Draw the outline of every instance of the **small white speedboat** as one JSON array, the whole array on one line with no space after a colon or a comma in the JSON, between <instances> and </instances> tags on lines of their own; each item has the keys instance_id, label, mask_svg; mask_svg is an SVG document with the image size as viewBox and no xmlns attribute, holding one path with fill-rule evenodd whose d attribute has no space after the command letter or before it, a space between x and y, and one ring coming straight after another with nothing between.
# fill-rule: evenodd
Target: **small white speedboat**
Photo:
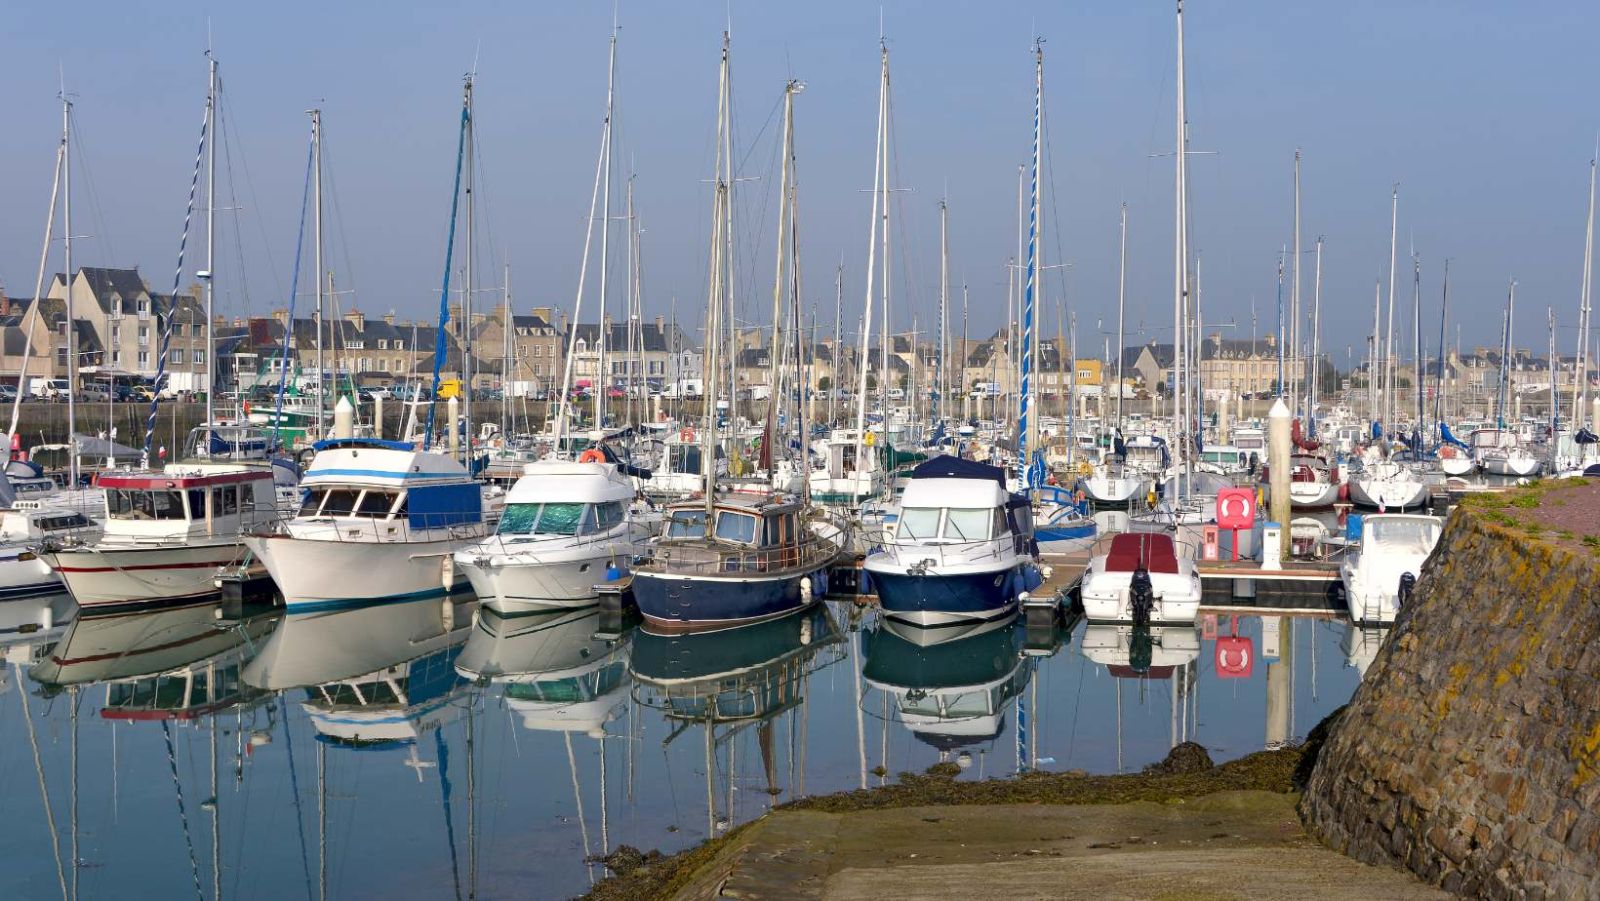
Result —
<instances>
[{"instance_id":1,"label":"small white speedboat","mask_svg":"<svg viewBox=\"0 0 1600 901\"><path fill-rule=\"evenodd\" d=\"M1358 624L1377 624L1393 622L1402 606L1408 602L1421 572L1423 563L1432 552L1442 532L1443 520L1437 517L1413 514L1372 514L1362 520L1360 546L1341 563L1340 574L1351 619Z\"/></svg>"},{"instance_id":2,"label":"small white speedboat","mask_svg":"<svg viewBox=\"0 0 1600 901\"><path fill-rule=\"evenodd\" d=\"M1194 622L1203 593L1194 547L1177 539L1172 530L1126 532L1106 537L1097 543L1081 584L1080 593L1085 616L1090 622Z\"/></svg>"},{"instance_id":3,"label":"small white speedboat","mask_svg":"<svg viewBox=\"0 0 1600 901\"><path fill-rule=\"evenodd\" d=\"M1378 461L1365 464L1361 471L1353 475L1350 482L1350 497L1356 504L1381 511L1410 509L1423 506L1428 496L1428 485L1411 466L1391 461Z\"/></svg>"}]
</instances>

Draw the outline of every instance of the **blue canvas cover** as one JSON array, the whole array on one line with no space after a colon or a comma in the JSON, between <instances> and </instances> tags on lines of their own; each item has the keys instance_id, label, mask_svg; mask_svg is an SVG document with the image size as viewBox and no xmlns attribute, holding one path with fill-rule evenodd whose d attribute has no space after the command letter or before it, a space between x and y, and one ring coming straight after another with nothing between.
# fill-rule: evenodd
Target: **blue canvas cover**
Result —
<instances>
[{"instance_id":1,"label":"blue canvas cover","mask_svg":"<svg viewBox=\"0 0 1600 901\"><path fill-rule=\"evenodd\" d=\"M987 480L992 480L1004 487L1005 483L1005 474L1003 468L948 455L940 455L929 459L915 467L911 474L912 479L933 478L953 478Z\"/></svg>"}]
</instances>

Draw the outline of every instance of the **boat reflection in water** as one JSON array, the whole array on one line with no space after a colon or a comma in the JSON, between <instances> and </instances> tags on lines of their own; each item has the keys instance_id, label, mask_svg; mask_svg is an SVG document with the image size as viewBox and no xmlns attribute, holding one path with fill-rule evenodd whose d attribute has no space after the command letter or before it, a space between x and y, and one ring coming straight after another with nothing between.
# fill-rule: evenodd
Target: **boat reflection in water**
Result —
<instances>
[{"instance_id":1,"label":"boat reflection in water","mask_svg":"<svg viewBox=\"0 0 1600 901\"><path fill-rule=\"evenodd\" d=\"M77 614L77 605L65 590L55 594L18 600L0 600L0 663L27 669L42 658L47 650L63 636Z\"/></svg>"},{"instance_id":2,"label":"boat reflection in water","mask_svg":"<svg viewBox=\"0 0 1600 901\"><path fill-rule=\"evenodd\" d=\"M411 746L414 760L416 740L453 719L459 708L451 703L470 686L455 672L455 660L465 642L475 602L441 601L435 598L334 612L285 615L244 673L245 682L265 690L305 689L307 698L302 704L320 741L342 746L370 748Z\"/></svg>"},{"instance_id":3,"label":"boat reflection in water","mask_svg":"<svg viewBox=\"0 0 1600 901\"><path fill-rule=\"evenodd\" d=\"M662 744L669 744L697 724L704 728L708 835L736 821L734 786L734 738L752 724L756 728L763 782L770 807L785 790L777 785L777 762L773 738L773 723L787 712L795 751L789 762L791 783L787 790L794 797L804 794L805 706L810 675L844 658L846 648L828 606L818 603L787 615L746 626L713 632L665 634L651 631L648 624L636 632L630 657L636 702L662 713L674 726ZM714 775L720 770L728 775L722 818L718 817ZM720 767L716 758L719 752L725 755Z\"/></svg>"},{"instance_id":4,"label":"boat reflection in water","mask_svg":"<svg viewBox=\"0 0 1600 901\"><path fill-rule=\"evenodd\" d=\"M584 733L597 738L604 737L606 725L618 715L627 696L621 690L627 685L628 633L618 638L596 637L600 616L598 606L582 610L561 610L508 616L484 606L455 664L457 672L467 679L503 685L506 706L521 717L523 727L531 730Z\"/></svg>"},{"instance_id":5,"label":"boat reflection in water","mask_svg":"<svg viewBox=\"0 0 1600 901\"><path fill-rule=\"evenodd\" d=\"M1201 649L1201 635L1198 625L1155 626L1151 627L1092 623L1086 625L1079 642L1080 652L1089 660L1105 667L1114 680L1117 773L1123 772L1123 684L1131 680L1138 685L1138 700L1142 702L1151 683L1168 684L1171 708L1168 741L1169 748L1194 738L1198 720L1195 691L1197 662Z\"/></svg>"},{"instance_id":6,"label":"boat reflection in water","mask_svg":"<svg viewBox=\"0 0 1600 901\"><path fill-rule=\"evenodd\" d=\"M866 634L863 676L868 691L876 690L893 703L895 714L917 739L938 750L941 762L960 751L959 762L966 766L970 759L967 749L998 739L1005 727L1006 709L1014 704L1028 684L1034 667L1033 659L1023 654L1024 630L1016 613L975 628L920 628L882 617ZM861 700L862 709L871 709L865 692Z\"/></svg>"},{"instance_id":7,"label":"boat reflection in water","mask_svg":"<svg viewBox=\"0 0 1600 901\"><path fill-rule=\"evenodd\" d=\"M30 678L43 684L46 695L63 688L98 683L106 685L106 700L100 716L115 720L161 720L188 721L261 699L265 694L244 684L240 675L258 642L272 628L271 616L258 616L240 621L218 621L216 604L205 604L140 613L77 618L61 638L29 671Z\"/></svg>"},{"instance_id":8,"label":"boat reflection in water","mask_svg":"<svg viewBox=\"0 0 1600 901\"><path fill-rule=\"evenodd\" d=\"M1355 668L1359 676L1363 679L1389 634L1393 631L1392 627L1362 626L1348 621L1345 625L1345 631L1340 643L1341 649L1345 654L1347 666Z\"/></svg>"}]
</instances>

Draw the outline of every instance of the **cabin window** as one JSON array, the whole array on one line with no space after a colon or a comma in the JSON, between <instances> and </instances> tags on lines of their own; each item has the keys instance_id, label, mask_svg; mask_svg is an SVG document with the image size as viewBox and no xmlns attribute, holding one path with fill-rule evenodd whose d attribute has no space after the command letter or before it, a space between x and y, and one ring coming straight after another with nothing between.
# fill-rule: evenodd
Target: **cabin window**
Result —
<instances>
[{"instance_id":1,"label":"cabin window","mask_svg":"<svg viewBox=\"0 0 1600 901\"><path fill-rule=\"evenodd\" d=\"M719 540L750 544L756 543L756 517L750 514L721 511L717 517L715 535Z\"/></svg>"},{"instance_id":2,"label":"cabin window","mask_svg":"<svg viewBox=\"0 0 1600 901\"><path fill-rule=\"evenodd\" d=\"M241 483L237 486L238 492L240 509L248 512L255 510L254 495L254 486L250 483Z\"/></svg>"},{"instance_id":3,"label":"cabin window","mask_svg":"<svg viewBox=\"0 0 1600 901\"><path fill-rule=\"evenodd\" d=\"M326 516L347 516L355 509L360 492L358 490L340 489L335 488L327 491L326 498L322 506L321 515Z\"/></svg>"},{"instance_id":4,"label":"cabin window","mask_svg":"<svg viewBox=\"0 0 1600 901\"><path fill-rule=\"evenodd\" d=\"M941 508L903 508L898 519L897 532L898 537L908 539L932 539L938 537L941 512Z\"/></svg>"},{"instance_id":5,"label":"cabin window","mask_svg":"<svg viewBox=\"0 0 1600 901\"><path fill-rule=\"evenodd\" d=\"M206 514L205 507L205 491L201 489L191 489L186 492L191 519L203 520Z\"/></svg>"},{"instance_id":6,"label":"cabin window","mask_svg":"<svg viewBox=\"0 0 1600 901\"><path fill-rule=\"evenodd\" d=\"M498 533L502 535L531 535L535 534L572 536L578 534L578 528L588 505L580 503L550 503L546 504L514 503L506 506L499 524Z\"/></svg>"},{"instance_id":7,"label":"cabin window","mask_svg":"<svg viewBox=\"0 0 1600 901\"><path fill-rule=\"evenodd\" d=\"M596 531L607 531L619 525L624 521L625 513L621 502L615 501L595 505Z\"/></svg>"},{"instance_id":8,"label":"cabin window","mask_svg":"<svg viewBox=\"0 0 1600 901\"><path fill-rule=\"evenodd\" d=\"M672 513L668 526L667 538L703 538L705 534L706 515L704 510L679 510Z\"/></svg>"},{"instance_id":9,"label":"cabin window","mask_svg":"<svg viewBox=\"0 0 1600 901\"><path fill-rule=\"evenodd\" d=\"M325 493L324 489L308 489L298 515L305 517L315 516L322 502Z\"/></svg>"},{"instance_id":10,"label":"cabin window","mask_svg":"<svg viewBox=\"0 0 1600 901\"><path fill-rule=\"evenodd\" d=\"M132 520L185 520L182 492L174 491L156 491L117 489L107 489L106 494L109 518Z\"/></svg>"},{"instance_id":11,"label":"cabin window","mask_svg":"<svg viewBox=\"0 0 1600 901\"><path fill-rule=\"evenodd\" d=\"M236 487L231 485L214 488L214 499L213 514L217 516L226 515L235 515L238 511L238 495Z\"/></svg>"},{"instance_id":12,"label":"cabin window","mask_svg":"<svg viewBox=\"0 0 1600 901\"><path fill-rule=\"evenodd\" d=\"M81 514L70 514L42 517L38 521L38 525L41 530L48 531L88 527L92 525L91 521Z\"/></svg>"},{"instance_id":13,"label":"cabin window","mask_svg":"<svg viewBox=\"0 0 1600 901\"><path fill-rule=\"evenodd\" d=\"M356 512L358 516L377 518L386 518L395 504L396 492L369 489L363 494Z\"/></svg>"},{"instance_id":14,"label":"cabin window","mask_svg":"<svg viewBox=\"0 0 1600 901\"><path fill-rule=\"evenodd\" d=\"M995 521L997 512L989 508L975 509L962 509L952 508L948 510L944 532L945 538L967 541L985 540L990 537L990 529Z\"/></svg>"}]
</instances>

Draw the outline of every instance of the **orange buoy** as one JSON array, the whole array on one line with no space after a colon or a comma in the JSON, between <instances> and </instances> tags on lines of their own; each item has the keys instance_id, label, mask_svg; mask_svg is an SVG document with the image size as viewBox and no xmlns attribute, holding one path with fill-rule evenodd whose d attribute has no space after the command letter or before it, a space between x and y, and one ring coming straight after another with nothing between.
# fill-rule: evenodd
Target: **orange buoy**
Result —
<instances>
[{"instance_id":1,"label":"orange buoy","mask_svg":"<svg viewBox=\"0 0 1600 901\"><path fill-rule=\"evenodd\" d=\"M605 456L600 450L593 448L589 448L582 452L578 459L578 462L585 463L598 463L605 462Z\"/></svg>"}]
</instances>

